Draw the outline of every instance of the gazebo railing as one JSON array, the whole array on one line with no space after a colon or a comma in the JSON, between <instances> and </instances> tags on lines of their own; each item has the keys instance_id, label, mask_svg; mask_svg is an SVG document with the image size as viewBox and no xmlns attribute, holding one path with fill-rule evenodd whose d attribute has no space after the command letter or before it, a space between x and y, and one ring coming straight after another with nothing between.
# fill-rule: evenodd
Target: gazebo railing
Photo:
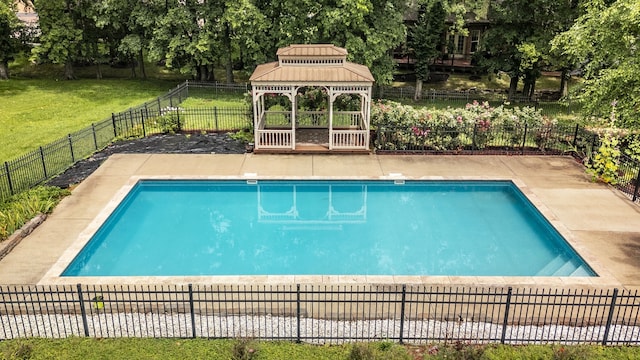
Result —
<instances>
[{"instance_id":1,"label":"gazebo railing","mask_svg":"<svg viewBox=\"0 0 640 360\"><path fill-rule=\"evenodd\" d=\"M369 134L367 130L333 130L332 133L333 140L332 149L368 149L369 143Z\"/></svg>"},{"instance_id":2,"label":"gazebo railing","mask_svg":"<svg viewBox=\"0 0 640 360\"><path fill-rule=\"evenodd\" d=\"M328 128L329 124L329 115L327 111L300 111L296 113L296 123L297 127L302 128Z\"/></svg>"},{"instance_id":3,"label":"gazebo railing","mask_svg":"<svg viewBox=\"0 0 640 360\"><path fill-rule=\"evenodd\" d=\"M265 148L274 149L292 149L293 130L279 129L275 130L267 129L258 129L257 132L257 142L255 145L256 149Z\"/></svg>"},{"instance_id":4,"label":"gazebo railing","mask_svg":"<svg viewBox=\"0 0 640 360\"><path fill-rule=\"evenodd\" d=\"M291 127L291 111L265 111L263 115L263 120L262 118L261 124L263 124L262 128L279 127L277 128L287 127Z\"/></svg>"},{"instance_id":5,"label":"gazebo railing","mask_svg":"<svg viewBox=\"0 0 640 360\"><path fill-rule=\"evenodd\" d=\"M334 112L333 119L333 124L334 128L337 127L344 127L351 128L364 129L362 122L363 117L361 111L341 111L337 112Z\"/></svg>"},{"instance_id":6,"label":"gazebo railing","mask_svg":"<svg viewBox=\"0 0 640 360\"><path fill-rule=\"evenodd\" d=\"M296 127L303 128L328 128L329 124L328 111L299 111L296 115ZM363 117L361 112L357 111L335 111L333 114L333 126L340 128L353 128L364 129L362 122ZM291 111L265 111L261 122L264 128L283 127L287 127L291 126Z\"/></svg>"}]
</instances>

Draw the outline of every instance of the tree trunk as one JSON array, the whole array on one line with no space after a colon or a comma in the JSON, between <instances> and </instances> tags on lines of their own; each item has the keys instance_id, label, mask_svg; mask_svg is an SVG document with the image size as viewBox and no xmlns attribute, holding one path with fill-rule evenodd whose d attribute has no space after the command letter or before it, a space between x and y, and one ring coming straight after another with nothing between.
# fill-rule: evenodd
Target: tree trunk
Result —
<instances>
[{"instance_id":1,"label":"tree trunk","mask_svg":"<svg viewBox=\"0 0 640 360\"><path fill-rule=\"evenodd\" d=\"M207 80L210 81L215 82L216 80L214 70L215 68L212 64L209 69L209 76Z\"/></svg>"},{"instance_id":2,"label":"tree trunk","mask_svg":"<svg viewBox=\"0 0 640 360\"><path fill-rule=\"evenodd\" d=\"M131 75L133 78L137 78L136 67L136 62L134 57L132 57L131 59L130 57L131 65Z\"/></svg>"},{"instance_id":3,"label":"tree trunk","mask_svg":"<svg viewBox=\"0 0 640 360\"><path fill-rule=\"evenodd\" d=\"M69 80L73 80L76 78L74 72L73 65L71 61L69 61L64 64L64 79Z\"/></svg>"},{"instance_id":4,"label":"tree trunk","mask_svg":"<svg viewBox=\"0 0 640 360\"><path fill-rule=\"evenodd\" d=\"M530 92L530 86L531 86L529 82L525 80L523 87L523 97L528 97Z\"/></svg>"},{"instance_id":5,"label":"tree trunk","mask_svg":"<svg viewBox=\"0 0 640 360\"><path fill-rule=\"evenodd\" d=\"M200 81L207 81L209 77L209 69L207 65L198 65L197 68L197 80Z\"/></svg>"},{"instance_id":6,"label":"tree trunk","mask_svg":"<svg viewBox=\"0 0 640 360\"><path fill-rule=\"evenodd\" d=\"M234 83L233 68L232 59L232 49L230 37L231 33L228 23L225 28L225 41L227 56L225 67L226 69L226 80L227 84Z\"/></svg>"},{"instance_id":7,"label":"tree trunk","mask_svg":"<svg viewBox=\"0 0 640 360\"><path fill-rule=\"evenodd\" d=\"M9 79L9 75L8 62L6 62L2 61L1 63L0 61L0 79L4 80L8 80Z\"/></svg>"},{"instance_id":8,"label":"tree trunk","mask_svg":"<svg viewBox=\"0 0 640 360\"><path fill-rule=\"evenodd\" d=\"M523 96L529 99L532 99L535 91L536 76L526 74L524 79Z\"/></svg>"},{"instance_id":9,"label":"tree trunk","mask_svg":"<svg viewBox=\"0 0 640 360\"><path fill-rule=\"evenodd\" d=\"M146 71L144 63L144 58L143 51L141 48L139 52L139 56L140 70L142 79L147 79Z\"/></svg>"},{"instance_id":10,"label":"tree trunk","mask_svg":"<svg viewBox=\"0 0 640 360\"><path fill-rule=\"evenodd\" d=\"M96 77L99 81L100 80L104 77L103 76L100 64L99 62L96 62Z\"/></svg>"},{"instance_id":11,"label":"tree trunk","mask_svg":"<svg viewBox=\"0 0 640 360\"><path fill-rule=\"evenodd\" d=\"M560 91L561 97L565 97L568 96L568 85L570 77L569 71L567 69L563 69L561 75L560 87Z\"/></svg>"},{"instance_id":12,"label":"tree trunk","mask_svg":"<svg viewBox=\"0 0 640 360\"><path fill-rule=\"evenodd\" d=\"M519 76L517 75L513 75L510 80L510 84L508 96L509 99L515 97L519 80Z\"/></svg>"},{"instance_id":13,"label":"tree trunk","mask_svg":"<svg viewBox=\"0 0 640 360\"><path fill-rule=\"evenodd\" d=\"M416 100L417 101L422 99L422 90L423 80L418 78L417 80L416 78L416 85L415 89L414 100Z\"/></svg>"},{"instance_id":14,"label":"tree trunk","mask_svg":"<svg viewBox=\"0 0 640 360\"><path fill-rule=\"evenodd\" d=\"M527 94L529 99L533 99L534 97L536 85L536 78L532 79L532 80L530 84L529 93Z\"/></svg>"}]
</instances>

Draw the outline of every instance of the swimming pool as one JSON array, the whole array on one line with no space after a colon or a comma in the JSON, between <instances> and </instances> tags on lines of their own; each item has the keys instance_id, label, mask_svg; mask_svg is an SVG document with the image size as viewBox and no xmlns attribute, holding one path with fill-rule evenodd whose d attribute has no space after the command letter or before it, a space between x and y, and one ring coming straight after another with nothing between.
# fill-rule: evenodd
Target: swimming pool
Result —
<instances>
[{"instance_id":1,"label":"swimming pool","mask_svg":"<svg viewBox=\"0 0 640 360\"><path fill-rule=\"evenodd\" d=\"M66 269L61 276L126 276L265 275L447 275L470 276L596 276L593 272L511 181L359 181L193 180L140 180Z\"/></svg>"}]
</instances>

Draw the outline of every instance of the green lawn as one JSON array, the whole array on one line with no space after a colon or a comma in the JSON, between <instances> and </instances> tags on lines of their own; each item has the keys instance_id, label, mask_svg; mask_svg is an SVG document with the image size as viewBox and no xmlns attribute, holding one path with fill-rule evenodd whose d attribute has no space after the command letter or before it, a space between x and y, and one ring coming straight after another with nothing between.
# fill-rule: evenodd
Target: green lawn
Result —
<instances>
[{"instance_id":1,"label":"green lawn","mask_svg":"<svg viewBox=\"0 0 640 360\"><path fill-rule=\"evenodd\" d=\"M495 360L532 359L603 359L636 359L640 357L640 347L620 347L543 345L519 346L492 345L438 344L422 346L404 346L388 342L363 343L328 346L322 345L296 344L289 342L260 342L252 340L160 339L143 339L131 338L109 339L79 338L56 339L33 339L7 340L0 342L0 359L76 359L81 360L104 359L172 359L269 360L294 359L317 360L339 360L352 359L375 360L450 359L491 359Z\"/></svg>"},{"instance_id":2,"label":"green lawn","mask_svg":"<svg viewBox=\"0 0 640 360\"><path fill-rule=\"evenodd\" d=\"M115 79L92 80L84 79L72 81L58 81L54 79L27 79L0 81L0 144L0 162L8 161L78 130L109 117L112 112L118 112L152 99L161 95L177 85L178 81L154 80L143 81L139 80Z\"/></svg>"}]
</instances>

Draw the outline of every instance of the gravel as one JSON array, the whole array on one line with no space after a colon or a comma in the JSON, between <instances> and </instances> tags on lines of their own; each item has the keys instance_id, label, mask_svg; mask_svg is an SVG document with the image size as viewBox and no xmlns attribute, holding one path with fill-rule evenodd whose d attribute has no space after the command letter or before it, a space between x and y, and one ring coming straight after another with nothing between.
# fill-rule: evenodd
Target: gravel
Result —
<instances>
[{"instance_id":1,"label":"gravel","mask_svg":"<svg viewBox=\"0 0 640 360\"><path fill-rule=\"evenodd\" d=\"M66 188L71 185L79 183L93 173L110 155L118 153L154 153L177 154L240 154L245 153L245 144L241 141L231 138L228 133L221 133L201 134L193 134L157 135L139 139L116 142L86 159L79 161L62 174L47 182L47 185Z\"/></svg>"},{"instance_id":2,"label":"gravel","mask_svg":"<svg viewBox=\"0 0 640 360\"><path fill-rule=\"evenodd\" d=\"M190 313L170 314L144 313L105 313L87 315L87 327L89 336L101 338L106 337L173 337L188 338L193 335ZM214 316L194 314L195 337L214 338L251 338L293 340L297 339L298 320L294 317L263 315L256 316L242 315ZM389 339L397 341L400 330L400 321L392 319L346 321L300 318L300 337L302 341L317 344ZM420 344L436 341L461 341L477 343L498 343L503 331L502 325L483 322L468 322L425 320L406 320L404 324L403 337L405 343ZM72 336L84 336L82 316L75 314L58 314L54 315L4 315L0 317L3 330L0 335L3 339L31 337L56 338ZM605 326L517 325L508 325L505 332L507 344L543 343L600 343L605 333ZM624 344L637 343L640 338L640 326L612 325L608 337L608 344Z\"/></svg>"}]
</instances>

